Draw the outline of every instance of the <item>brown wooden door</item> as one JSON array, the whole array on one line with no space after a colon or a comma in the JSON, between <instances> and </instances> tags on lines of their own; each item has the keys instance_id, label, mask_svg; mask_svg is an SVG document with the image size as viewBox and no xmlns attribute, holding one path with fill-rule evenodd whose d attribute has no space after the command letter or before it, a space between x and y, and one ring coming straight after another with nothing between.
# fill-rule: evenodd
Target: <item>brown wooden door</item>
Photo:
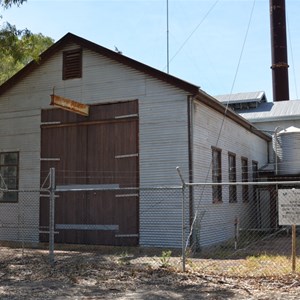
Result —
<instances>
[{"instance_id":1,"label":"brown wooden door","mask_svg":"<svg viewBox=\"0 0 300 300\"><path fill-rule=\"evenodd\" d=\"M42 122L62 122L58 124L42 125L42 158L47 158L51 160L42 160L41 167L41 180L43 180L50 167L56 167L56 185L94 185L106 187L138 187L138 117L132 115L137 114L137 101L122 103L90 106L90 117L77 116L72 113L54 109L42 112ZM138 245L138 192L104 190L100 191L62 192L56 201L55 216L56 230L60 233L55 236L55 242L68 243L99 244L108 245ZM48 199L41 198L40 221L41 226L48 227ZM41 240L47 240L47 235L41 235ZM72 229L66 229L69 223Z\"/></svg>"}]
</instances>

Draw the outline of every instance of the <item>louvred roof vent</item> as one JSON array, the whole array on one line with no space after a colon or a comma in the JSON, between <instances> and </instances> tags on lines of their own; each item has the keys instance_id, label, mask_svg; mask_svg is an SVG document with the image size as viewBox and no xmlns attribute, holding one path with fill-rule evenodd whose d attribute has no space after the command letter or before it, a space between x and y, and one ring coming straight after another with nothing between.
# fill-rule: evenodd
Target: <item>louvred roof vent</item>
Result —
<instances>
[{"instance_id":1,"label":"louvred roof vent","mask_svg":"<svg viewBox=\"0 0 300 300\"><path fill-rule=\"evenodd\" d=\"M75 49L77 50L72 50L63 52L63 80L71 79L76 78L81 78L82 76L82 49Z\"/></svg>"}]
</instances>

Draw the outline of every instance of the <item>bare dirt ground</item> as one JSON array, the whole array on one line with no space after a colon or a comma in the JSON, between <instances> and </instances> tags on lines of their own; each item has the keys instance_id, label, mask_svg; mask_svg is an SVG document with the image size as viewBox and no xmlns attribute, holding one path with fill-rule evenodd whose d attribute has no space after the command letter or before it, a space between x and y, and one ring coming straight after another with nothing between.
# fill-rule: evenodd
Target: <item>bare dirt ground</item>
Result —
<instances>
[{"instance_id":1,"label":"bare dirt ground","mask_svg":"<svg viewBox=\"0 0 300 300\"><path fill-rule=\"evenodd\" d=\"M106 255L95 252L90 253L79 251L57 251L54 267L49 264L47 250L25 250L23 254L21 249L2 247L0 251L0 299L143 299L151 300L162 299L300 299L300 276L296 274L289 274L284 276L238 277L228 277L221 274L215 275L209 275L205 272L199 272L189 269L184 273L173 267L162 268L159 264L159 260L155 260L156 264L148 264L141 257L137 260L129 255ZM147 261L154 261L152 257Z\"/></svg>"}]
</instances>

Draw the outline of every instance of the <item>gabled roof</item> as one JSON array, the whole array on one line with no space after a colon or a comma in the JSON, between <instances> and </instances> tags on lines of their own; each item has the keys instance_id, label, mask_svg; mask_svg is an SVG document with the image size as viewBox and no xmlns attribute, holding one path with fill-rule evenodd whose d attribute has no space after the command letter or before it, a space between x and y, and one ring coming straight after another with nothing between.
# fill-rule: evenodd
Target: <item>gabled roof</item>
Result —
<instances>
[{"instance_id":1,"label":"gabled roof","mask_svg":"<svg viewBox=\"0 0 300 300\"><path fill-rule=\"evenodd\" d=\"M227 109L217 100L200 89L200 87L180 79L176 77L161 71L125 56L120 53L110 50L83 38L82 38L71 33L67 33L67 34L41 54L38 62L32 61L17 73L0 86L0 96L12 87L26 76L27 76L50 58L56 53L65 47L67 44L74 43L84 48L88 49L113 60L144 73L148 75L171 85L187 92L196 99L211 107L222 114L226 113L227 117L231 119L251 132L266 140L270 140L270 137L259 131L249 122L235 113Z\"/></svg>"},{"instance_id":2,"label":"gabled roof","mask_svg":"<svg viewBox=\"0 0 300 300\"><path fill-rule=\"evenodd\" d=\"M71 33L67 33L67 34L41 54L38 62L32 61L17 73L0 86L0 95L2 94L10 88L25 76L26 76L50 58L54 54L61 49L66 45L70 43L74 43L79 45L85 48L100 54L111 59L119 62L132 68L145 73L153 77L163 81L188 92L192 94L197 94L199 91L199 87L178 78L139 62L114 51L108 49Z\"/></svg>"},{"instance_id":3,"label":"gabled roof","mask_svg":"<svg viewBox=\"0 0 300 300\"><path fill-rule=\"evenodd\" d=\"M268 121L287 120L300 119L300 100L290 100L288 101L282 101L274 102L262 103L257 107L243 110L239 110L238 113L243 117L252 122L263 122Z\"/></svg>"}]
</instances>

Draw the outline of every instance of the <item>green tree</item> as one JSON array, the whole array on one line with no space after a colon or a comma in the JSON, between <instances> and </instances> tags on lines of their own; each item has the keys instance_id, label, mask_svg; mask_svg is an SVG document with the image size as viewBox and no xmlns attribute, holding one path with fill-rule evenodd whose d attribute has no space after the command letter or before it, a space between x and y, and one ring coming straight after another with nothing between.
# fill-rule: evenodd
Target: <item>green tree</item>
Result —
<instances>
[{"instance_id":1,"label":"green tree","mask_svg":"<svg viewBox=\"0 0 300 300\"><path fill-rule=\"evenodd\" d=\"M37 34L30 33L32 32L27 29L17 29L16 26L10 24L6 22L1 25L0 30L0 62L1 60L0 69L0 84L1 84L17 72L28 63L32 60L38 60L39 54L52 45L54 41L49 37L44 36L41 33ZM0 0L0 5L6 9L14 5L20 5L27 0Z\"/></svg>"},{"instance_id":2,"label":"green tree","mask_svg":"<svg viewBox=\"0 0 300 300\"><path fill-rule=\"evenodd\" d=\"M0 62L1 60L0 69L0 84L1 84L8 79L22 68L32 60L38 60L39 54L52 45L54 41L49 37L44 36L41 33L37 34L33 34L27 30L17 30L16 27L9 24L5 24L0 31Z\"/></svg>"},{"instance_id":3,"label":"green tree","mask_svg":"<svg viewBox=\"0 0 300 300\"><path fill-rule=\"evenodd\" d=\"M4 8L8 8L12 6L14 3L14 5L18 5L18 6L22 4L28 0L0 0L0 5L4 7Z\"/></svg>"}]
</instances>

